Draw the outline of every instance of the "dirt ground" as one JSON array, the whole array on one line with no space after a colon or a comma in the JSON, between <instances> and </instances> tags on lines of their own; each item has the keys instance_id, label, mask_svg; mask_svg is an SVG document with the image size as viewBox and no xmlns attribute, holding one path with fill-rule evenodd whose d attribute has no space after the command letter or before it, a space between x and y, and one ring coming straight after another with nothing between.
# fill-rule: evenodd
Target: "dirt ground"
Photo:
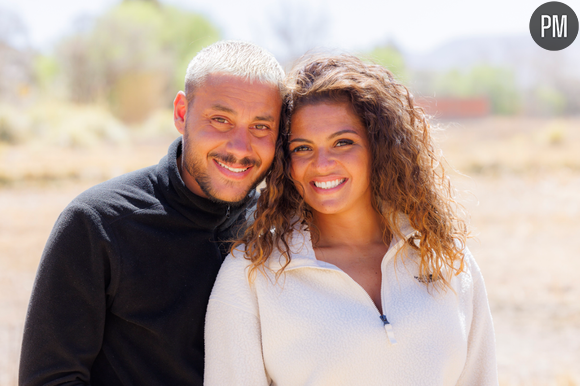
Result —
<instances>
[{"instance_id":1,"label":"dirt ground","mask_svg":"<svg viewBox=\"0 0 580 386\"><path fill-rule=\"evenodd\" d=\"M580 385L580 238L580 120L550 121L494 118L482 121L445 124L447 130L441 135L443 151L450 164L469 177L453 173L451 179L463 192L462 201L471 215L471 224L475 238L468 243L484 274L496 331L498 366L502 385ZM0 223L0 386L16 386L19 349L27 305L43 246L60 211L78 194L93 184L118 174L157 162L165 153L169 140L165 139L158 142L122 147L99 147L81 150L3 147L0 151Z\"/></svg>"}]
</instances>

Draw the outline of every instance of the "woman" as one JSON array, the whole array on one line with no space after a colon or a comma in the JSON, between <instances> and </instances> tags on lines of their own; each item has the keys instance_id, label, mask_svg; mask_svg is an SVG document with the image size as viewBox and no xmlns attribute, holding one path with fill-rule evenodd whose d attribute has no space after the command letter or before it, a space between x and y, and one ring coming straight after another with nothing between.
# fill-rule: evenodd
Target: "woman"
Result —
<instances>
[{"instance_id":1,"label":"woman","mask_svg":"<svg viewBox=\"0 0 580 386\"><path fill-rule=\"evenodd\" d=\"M465 223L458 217L452 189L434 152L428 122L405 87L397 83L388 70L348 55L307 57L288 76L284 120L273 167L254 213L254 220L222 267L211 296L206 319L206 385L497 385L492 322L481 273L465 245L467 233Z\"/></svg>"}]
</instances>

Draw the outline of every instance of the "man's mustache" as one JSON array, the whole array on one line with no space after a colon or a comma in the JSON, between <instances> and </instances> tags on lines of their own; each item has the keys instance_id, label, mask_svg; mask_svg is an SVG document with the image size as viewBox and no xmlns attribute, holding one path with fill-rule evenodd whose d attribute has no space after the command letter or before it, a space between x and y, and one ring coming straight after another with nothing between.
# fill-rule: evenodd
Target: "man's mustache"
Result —
<instances>
[{"instance_id":1,"label":"man's mustache","mask_svg":"<svg viewBox=\"0 0 580 386\"><path fill-rule=\"evenodd\" d=\"M224 164L233 164L238 165L245 168L255 166L259 167L262 163L258 160L253 159L246 157L241 159L237 159L237 157L229 153L224 155L216 153L209 153L209 156Z\"/></svg>"}]
</instances>

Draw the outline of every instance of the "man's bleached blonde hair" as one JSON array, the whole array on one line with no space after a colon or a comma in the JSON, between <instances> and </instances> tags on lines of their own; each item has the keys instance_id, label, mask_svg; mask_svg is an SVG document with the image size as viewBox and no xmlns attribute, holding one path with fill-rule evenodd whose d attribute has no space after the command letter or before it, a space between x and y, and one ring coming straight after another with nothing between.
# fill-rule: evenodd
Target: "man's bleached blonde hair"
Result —
<instances>
[{"instance_id":1,"label":"man's bleached blonde hair","mask_svg":"<svg viewBox=\"0 0 580 386\"><path fill-rule=\"evenodd\" d=\"M285 75L283 69L273 55L266 50L254 44L241 41L228 40L217 42L201 50L189 63L185 79L185 93L190 103L196 88L200 86L211 73L224 73L244 78L251 82L257 82L276 85L282 91L282 83Z\"/></svg>"}]
</instances>

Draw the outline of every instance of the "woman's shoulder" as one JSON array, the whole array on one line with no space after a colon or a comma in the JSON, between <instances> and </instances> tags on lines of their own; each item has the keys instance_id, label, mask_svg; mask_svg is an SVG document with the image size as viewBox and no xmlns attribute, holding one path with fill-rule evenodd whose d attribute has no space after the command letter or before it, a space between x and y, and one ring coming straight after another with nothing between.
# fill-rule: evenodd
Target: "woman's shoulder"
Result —
<instances>
[{"instance_id":1,"label":"woman's shoulder","mask_svg":"<svg viewBox=\"0 0 580 386\"><path fill-rule=\"evenodd\" d=\"M482 278L481 271L478 264L477 264L476 260L471 252L467 246L463 250L463 256L464 272L471 277L472 280L479 280Z\"/></svg>"},{"instance_id":2,"label":"woman's shoulder","mask_svg":"<svg viewBox=\"0 0 580 386\"><path fill-rule=\"evenodd\" d=\"M479 265L468 247L463 248L463 260L454 262L457 269L462 265L462 271L452 278L451 284L455 291L467 294L471 297L479 287L485 287L482 274Z\"/></svg>"},{"instance_id":3,"label":"woman's shoulder","mask_svg":"<svg viewBox=\"0 0 580 386\"><path fill-rule=\"evenodd\" d=\"M242 274L250 269L251 264L250 260L246 259L244 251L246 246L243 244L237 247L233 250L230 253L225 259L219 271L218 280L234 280L238 279L243 276L248 276Z\"/></svg>"}]
</instances>

